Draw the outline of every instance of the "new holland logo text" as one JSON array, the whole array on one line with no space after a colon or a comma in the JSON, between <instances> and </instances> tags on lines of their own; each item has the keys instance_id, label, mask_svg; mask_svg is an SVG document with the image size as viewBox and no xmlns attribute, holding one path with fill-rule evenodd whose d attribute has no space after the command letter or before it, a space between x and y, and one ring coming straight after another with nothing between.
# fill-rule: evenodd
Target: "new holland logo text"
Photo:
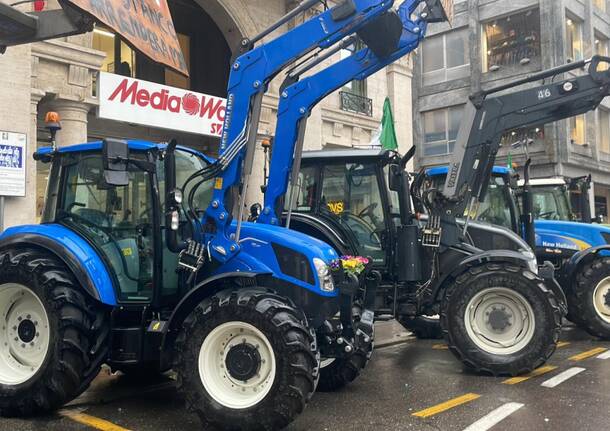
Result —
<instances>
[{"instance_id":1,"label":"new holland logo text","mask_svg":"<svg viewBox=\"0 0 610 431\"><path fill-rule=\"evenodd\" d=\"M112 93L108 99L111 102L117 99L121 103L127 103L141 107L149 107L153 109L178 114L183 113L192 116L198 115L200 118L215 119L220 122L224 121L225 113L226 109L222 99L218 98L202 96L198 96L192 93L187 93L181 96L172 95L168 89L164 89L160 91L151 92L144 88L139 88L139 81L134 81L130 84L128 80L124 78ZM222 126L220 123L218 130L213 130L212 133L219 133Z\"/></svg>"}]
</instances>

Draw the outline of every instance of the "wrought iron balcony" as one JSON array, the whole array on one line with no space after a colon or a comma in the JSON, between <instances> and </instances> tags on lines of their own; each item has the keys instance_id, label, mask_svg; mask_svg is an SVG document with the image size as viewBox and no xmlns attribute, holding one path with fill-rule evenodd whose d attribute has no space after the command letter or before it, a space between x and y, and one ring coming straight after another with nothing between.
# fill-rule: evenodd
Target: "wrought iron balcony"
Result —
<instances>
[{"instance_id":1,"label":"wrought iron balcony","mask_svg":"<svg viewBox=\"0 0 610 431\"><path fill-rule=\"evenodd\" d=\"M373 103L372 99L365 97L352 93L344 91L340 91L341 108L342 110L366 115L372 118L373 112Z\"/></svg>"}]
</instances>

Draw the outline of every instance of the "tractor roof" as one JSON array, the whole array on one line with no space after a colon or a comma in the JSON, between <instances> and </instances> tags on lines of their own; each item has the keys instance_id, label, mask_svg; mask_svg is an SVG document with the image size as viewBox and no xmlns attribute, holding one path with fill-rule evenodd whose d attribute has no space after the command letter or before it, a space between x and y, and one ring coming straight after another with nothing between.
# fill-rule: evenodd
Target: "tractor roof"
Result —
<instances>
[{"instance_id":1,"label":"tractor roof","mask_svg":"<svg viewBox=\"0 0 610 431\"><path fill-rule=\"evenodd\" d=\"M438 167L433 167L426 170L426 175L431 176L436 176L447 175L448 171L448 166L436 166ZM513 172L512 170L506 167L498 166L494 166L491 173L498 175L504 175L509 174Z\"/></svg>"},{"instance_id":2,"label":"tractor roof","mask_svg":"<svg viewBox=\"0 0 610 431\"><path fill-rule=\"evenodd\" d=\"M360 158L372 158L376 157L381 158L386 158L391 156L394 152L384 149L353 149L339 150L329 150L307 151L303 152L302 159L304 160L319 159L344 158L349 159L350 161Z\"/></svg>"},{"instance_id":3,"label":"tractor roof","mask_svg":"<svg viewBox=\"0 0 610 431\"><path fill-rule=\"evenodd\" d=\"M94 141L91 142L66 146L57 148L57 152L60 154L64 154L85 152L92 151L101 151L103 142L101 141ZM127 140L130 151L141 151L164 150L168 144L164 143L156 143L148 141L138 140ZM188 147L178 146L177 148L200 156L210 163L214 163L214 159L198 151ZM51 155L53 151L51 147L42 147L35 152L35 158L39 158Z\"/></svg>"}]
</instances>

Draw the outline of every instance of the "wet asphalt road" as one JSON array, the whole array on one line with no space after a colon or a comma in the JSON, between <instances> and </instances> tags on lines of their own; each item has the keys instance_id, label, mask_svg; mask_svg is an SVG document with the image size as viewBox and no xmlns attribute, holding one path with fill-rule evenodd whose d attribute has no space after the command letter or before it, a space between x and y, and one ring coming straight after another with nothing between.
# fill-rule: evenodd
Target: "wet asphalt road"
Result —
<instances>
[{"instance_id":1,"label":"wet asphalt road","mask_svg":"<svg viewBox=\"0 0 610 431\"><path fill-rule=\"evenodd\" d=\"M493 430L610 430L610 359L599 359L603 349L610 349L610 342L598 341L569 326L563 333L562 345L548 363L548 373L511 385L503 382L507 379L470 375L439 341L415 341L378 349L368 367L358 380L338 393L318 393L302 416L287 429L291 431L319 430L463 430L495 410L495 418L508 414ZM200 430L198 418L186 412L176 393L172 380L164 376L155 381L137 382L122 376L102 376L88 393L66 408L67 413L82 412L96 420L102 419L110 422L97 422L98 428L107 431L123 431L118 426L132 431ZM31 420L0 419L0 431L28 431L32 430L63 431L94 429L59 415ZM566 371L579 373L554 387L545 387L553 384ZM435 406L448 401L457 406L441 412ZM573 357L598 348L586 358ZM487 416L487 426L495 420ZM475 431L488 428L478 427Z\"/></svg>"}]
</instances>

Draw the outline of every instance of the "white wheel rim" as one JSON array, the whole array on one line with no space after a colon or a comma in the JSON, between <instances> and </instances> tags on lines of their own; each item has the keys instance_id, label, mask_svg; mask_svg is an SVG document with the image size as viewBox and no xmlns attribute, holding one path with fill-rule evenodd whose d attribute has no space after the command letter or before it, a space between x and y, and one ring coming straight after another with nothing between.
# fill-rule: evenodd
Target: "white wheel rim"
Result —
<instances>
[{"instance_id":1,"label":"white wheel rim","mask_svg":"<svg viewBox=\"0 0 610 431\"><path fill-rule=\"evenodd\" d=\"M273 348L267 337L253 325L239 321L231 321L223 324L213 329L205 339L202 344L199 355L199 374L203 385L210 396L217 402L225 407L233 409L245 409L254 406L263 400L269 393L275 380L276 366L276 360ZM233 348L240 344L244 344L257 350L260 359L256 375L244 381L233 376L227 366L227 357Z\"/></svg>"},{"instance_id":2,"label":"white wheel rim","mask_svg":"<svg viewBox=\"0 0 610 431\"><path fill-rule=\"evenodd\" d=\"M534 336L535 326L535 316L532 308L528 301L519 293L508 288L494 287L483 290L473 297L468 304L465 314L465 326L470 339L481 349L491 354L506 355L516 353L528 345Z\"/></svg>"},{"instance_id":3,"label":"white wheel rim","mask_svg":"<svg viewBox=\"0 0 610 431\"><path fill-rule=\"evenodd\" d=\"M22 384L30 379L38 372L46 357L49 347L50 333L48 316L42 303L36 294L26 286L14 283L0 284L0 384L11 386Z\"/></svg>"},{"instance_id":4,"label":"white wheel rim","mask_svg":"<svg viewBox=\"0 0 610 431\"><path fill-rule=\"evenodd\" d=\"M599 317L603 319L605 322L610 323L610 306L606 303L606 298L610 298L610 277L606 277L598 283L594 291L593 295L593 299L594 307Z\"/></svg>"}]
</instances>

